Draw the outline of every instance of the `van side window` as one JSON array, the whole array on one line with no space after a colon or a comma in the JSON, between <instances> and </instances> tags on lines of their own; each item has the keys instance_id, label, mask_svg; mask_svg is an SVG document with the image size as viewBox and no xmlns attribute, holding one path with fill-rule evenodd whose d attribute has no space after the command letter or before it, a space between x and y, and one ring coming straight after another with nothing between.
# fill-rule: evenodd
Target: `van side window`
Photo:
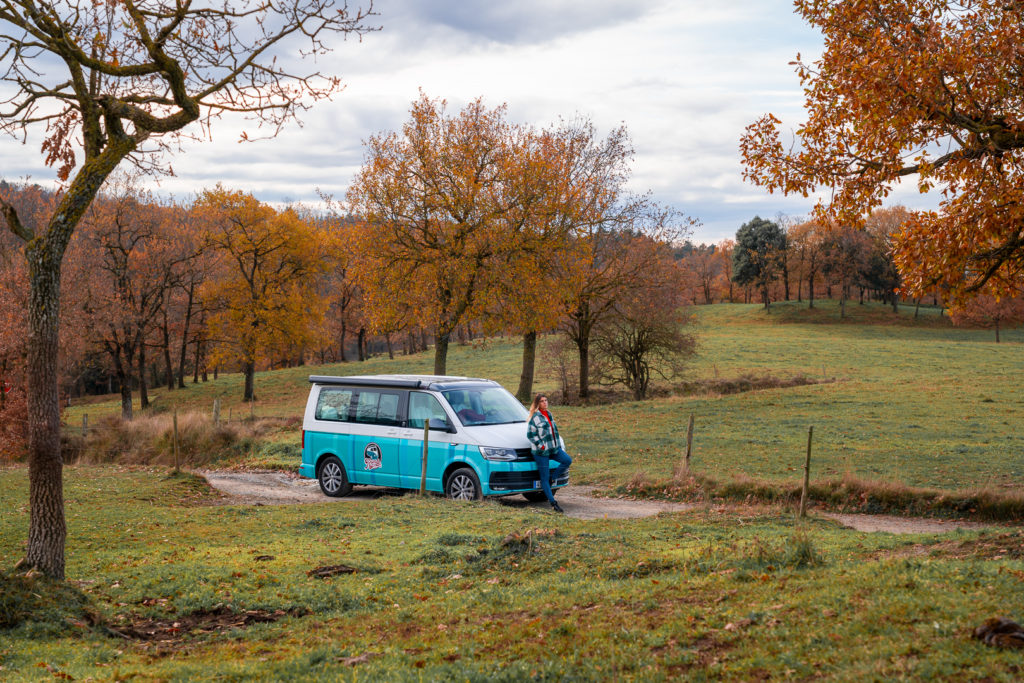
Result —
<instances>
[{"instance_id":1,"label":"van side window","mask_svg":"<svg viewBox=\"0 0 1024 683\"><path fill-rule=\"evenodd\" d=\"M443 408L436 398L430 394L415 392L411 392L409 396L409 412L408 427L422 429L426 418L430 420L431 429L445 430L449 428L450 424Z\"/></svg>"},{"instance_id":2,"label":"van side window","mask_svg":"<svg viewBox=\"0 0 1024 683\"><path fill-rule=\"evenodd\" d=\"M398 393L373 390L360 390L357 400L355 418L356 422L396 426L402 422L399 410L400 406L400 397Z\"/></svg>"},{"instance_id":3,"label":"van side window","mask_svg":"<svg viewBox=\"0 0 1024 683\"><path fill-rule=\"evenodd\" d=\"M342 421L349 421L349 407L353 393L352 389L322 388L319 395L316 409L315 418L319 420Z\"/></svg>"}]
</instances>

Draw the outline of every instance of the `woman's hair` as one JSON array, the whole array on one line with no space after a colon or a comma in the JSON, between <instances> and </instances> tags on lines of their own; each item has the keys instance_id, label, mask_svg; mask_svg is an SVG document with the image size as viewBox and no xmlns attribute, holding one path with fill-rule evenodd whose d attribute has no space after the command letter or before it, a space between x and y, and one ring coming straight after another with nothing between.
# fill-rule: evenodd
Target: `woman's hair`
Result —
<instances>
[{"instance_id":1,"label":"woman's hair","mask_svg":"<svg viewBox=\"0 0 1024 683\"><path fill-rule=\"evenodd\" d=\"M539 407L540 399L547 398L547 394L539 393L534 397L529 410L529 418L532 418L534 414L538 411Z\"/></svg>"}]
</instances>

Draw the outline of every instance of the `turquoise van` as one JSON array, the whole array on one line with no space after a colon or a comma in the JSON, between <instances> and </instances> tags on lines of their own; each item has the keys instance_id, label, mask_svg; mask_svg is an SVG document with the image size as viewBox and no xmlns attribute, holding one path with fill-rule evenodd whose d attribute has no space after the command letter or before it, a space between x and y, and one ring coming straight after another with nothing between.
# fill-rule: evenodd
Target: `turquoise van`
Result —
<instances>
[{"instance_id":1,"label":"turquoise van","mask_svg":"<svg viewBox=\"0 0 1024 683\"><path fill-rule=\"evenodd\" d=\"M301 477L316 478L324 495L335 497L349 494L353 486L366 485L419 490L422 468L424 425L429 420L426 490L465 500L521 493L530 501L545 500L526 434L527 409L497 382L479 378L410 375L344 376L310 376L311 388L303 421ZM568 484L567 476L551 481L552 491Z\"/></svg>"}]
</instances>

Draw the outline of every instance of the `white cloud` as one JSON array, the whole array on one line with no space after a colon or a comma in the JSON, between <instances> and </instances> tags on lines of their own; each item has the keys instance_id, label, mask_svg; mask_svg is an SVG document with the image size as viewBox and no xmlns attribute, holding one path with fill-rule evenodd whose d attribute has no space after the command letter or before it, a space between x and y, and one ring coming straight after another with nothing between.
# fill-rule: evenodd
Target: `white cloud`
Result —
<instances>
[{"instance_id":1,"label":"white cloud","mask_svg":"<svg viewBox=\"0 0 1024 683\"><path fill-rule=\"evenodd\" d=\"M707 241L728 237L754 215L805 214L812 205L808 200L770 195L743 182L737 142L745 126L769 110L795 128L802 118L802 91L789 63L798 52L810 57L821 51L821 38L794 16L790 0L741 0L714 4L692 0L649 0L625 3L615 0L526 0L504 4L483 0L377 0L381 31L339 43L333 53L318 60L317 68L342 76L347 88L331 102L319 104L304 116L303 127L290 127L274 140L237 144L240 131L255 132L239 120L225 119L215 122L212 141L186 144L185 152L170 160L178 175L160 180L160 190L182 196L217 183L252 191L267 201L297 200L315 202L319 188L340 198L363 160L362 142L378 132L400 129L420 88L430 96L446 98L454 110L480 95L491 106L507 102L512 119L542 125L579 113L591 117L603 133L625 122L636 145L633 190L651 190L656 198L704 221L696 239ZM8 180L30 171L36 180L53 175L41 166L37 140L25 148L6 140L0 144L0 167ZM913 207L923 200L902 187L896 195Z\"/></svg>"}]
</instances>

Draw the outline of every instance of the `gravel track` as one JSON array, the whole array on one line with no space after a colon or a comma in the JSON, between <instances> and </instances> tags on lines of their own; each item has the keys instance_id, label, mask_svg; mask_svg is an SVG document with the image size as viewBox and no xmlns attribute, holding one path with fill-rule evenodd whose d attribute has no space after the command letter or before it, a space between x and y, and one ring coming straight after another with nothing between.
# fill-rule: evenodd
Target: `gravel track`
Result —
<instances>
[{"instance_id":1,"label":"gravel track","mask_svg":"<svg viewBox=\"0 0 1024 683\"><path fill-rule=\"evenodd\" d=\"M395 490L373 487L356 487L351 495L340 498L328 498L322 494L316 481L299 477L293 473L280 472L198 471L212 487L232 498L239 504L262 505L306 504L329 502L351 504L395 494ZM571 485L559 490L557 497L567 516L579 519L627 519L651 516L664 512L680 512L699 508L696 504L660 501L597 497L593 495L595 487ZM863 532L886 532L899 534L920 533L940 533L959 528L981 528L988 525L975 522L877 515L816 512L820 516L835 520L844 526ZM518 495L501 499L504 504L548 510L547 503L530 503Z\"/></svg>"}]
</instances>

